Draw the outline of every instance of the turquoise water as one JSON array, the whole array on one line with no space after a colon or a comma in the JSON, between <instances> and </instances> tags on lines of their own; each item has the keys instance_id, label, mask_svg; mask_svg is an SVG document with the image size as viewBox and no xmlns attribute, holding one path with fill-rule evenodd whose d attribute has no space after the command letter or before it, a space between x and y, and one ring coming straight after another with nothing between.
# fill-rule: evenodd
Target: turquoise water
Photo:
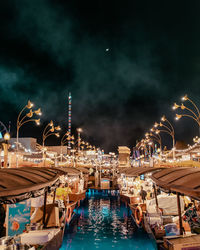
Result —
<instances>
[{"instance_id":1,"label":"turquoise water","mask_svg":"<svg viewBox=\"0 0 200 250\"><path fill-rule=\"evenodd\" d=\"M84 250L101 249L105 250L110 249L117 249L121 250L123 249L130 250L128 249L135 250L133 249L150 250L155 249L151 241L146 233L142 229L138 229L134 224L130 216L131 213L129 209L127 209L123 203L120 203L119 195L113 195L104 192L100 193L93 193L92 194L90 190L86 198L79 208L75 210L77 216L70 227L66 228L62 246L61 250L69 249L72 250Z\"/></svg>"}]
</instances>

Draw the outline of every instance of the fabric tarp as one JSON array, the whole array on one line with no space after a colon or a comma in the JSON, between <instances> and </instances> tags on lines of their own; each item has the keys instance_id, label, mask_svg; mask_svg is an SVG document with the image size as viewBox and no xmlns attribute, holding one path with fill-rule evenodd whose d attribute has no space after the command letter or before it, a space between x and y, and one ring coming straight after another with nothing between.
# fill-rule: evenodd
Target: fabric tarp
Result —
<instances>
[{"instance_id":1,"label":"fabric tarp","mask_svg":"<svg viewBox=\"0 0 200 250\"><path fill-rule=\"evenodd\" d=\"M59 180L59 175L55 169L48 168L42 167L43 168L33 167L22 167L18 168L10 168L0 169L0 203L13 203L30 198L31 197L36 197L42 194L51 187L58 184Z\"/></svg>"},{"instance_id":2,"label":"fabric tarp","mask_svg":"<svg viewBox=\"0 0 200 250\"><path fill-rule=\"evenodd\" d=\"M151 176L152 180L156 183L156 185L166 190L173 192L177 192L181 194L187 195L199 200L200 198L200 169L198 168L190 168L177 167L173 168L165 169L158 171L160 172L153 173L152 178Z\"/></svg>"},{"instance_id":3,"label":"fabric tarp","mask_svg":"<svg viewBox=\"0 0 200 250\"><path fill-rule=\"evenodd\" d=\"M125 174L127 176L133 176L131 177L139 176L143 174L144 174L157 171L161 169L164 169L162 168L145 167L132 167L130 168L126 168L121 170L120 173Z\"/></svg>"}]
</instances>

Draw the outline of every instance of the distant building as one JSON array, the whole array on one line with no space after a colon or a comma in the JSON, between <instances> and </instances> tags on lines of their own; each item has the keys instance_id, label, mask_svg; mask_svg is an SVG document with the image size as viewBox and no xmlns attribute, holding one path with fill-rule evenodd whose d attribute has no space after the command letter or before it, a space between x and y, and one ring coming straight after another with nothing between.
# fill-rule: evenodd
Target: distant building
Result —
<instances>
[{"instance_id":1,"label":"distant building","mask_svg":"<svg viewBox=\"0 0 200 250\"><path fill-rule=\"evenodd\" d=\"M25 151L26 148L26 151L30 152L31 151L36 151L37 139L35 138L30 137L22 138L20 137L18 140L20 144L19 149L20 151L20 149ZM16 138L12 138L9 140L9 144L11 144L11 146L13 149L16 148L16 144L17 140Z\"/></svg>"},{"instance_id":2,"label":"distant building","mask_svg":"<svg viewBox=\"0 0 200 250\"><path fill-rule=\"evenodd\" d=\"M124 146L119 146L118 149L119 157L118 155L119 167L128 167L132 166L130 164L130 149L128 147Z\"/></svg>"}]
</instances>

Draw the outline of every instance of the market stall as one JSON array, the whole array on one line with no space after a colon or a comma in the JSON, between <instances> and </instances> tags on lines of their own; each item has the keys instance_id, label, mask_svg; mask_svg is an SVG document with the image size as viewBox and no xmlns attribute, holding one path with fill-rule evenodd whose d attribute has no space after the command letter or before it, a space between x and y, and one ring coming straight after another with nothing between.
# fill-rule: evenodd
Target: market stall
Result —
<instances>
[{"instance_id":1,"label":"market stall","mask_svg":"<svg viewBox=\"0 0 200 250\"><path fill-rule=\"evenodd\" d=\"M120 187L120 197L123 202L130 204L137 204L141 202L140 192L142 186L147 193L147 197L148 199L152 197L153 190L152 186L152 182L149 176L154 172L158 171L162 168L155 168L147 167L149 168L139 167L141 168L136 167L134 168L127 168L122 170L121 173L120 177L118 179L118 184Z\"/></svg>"},{"instance_id":2,"label":"market stall","mask_svg":"<svg viewBox=\"0 0 200 250\"><path fill-rule=\"evenodd\" d=\"M161 221L157 224L156 229L152 230L156 239L162 239L162 245L167 248L174 249L182 249L186 247L194 249L200 249L200 236L195 234L190 224L181 219L185 217L186 211L194 209L190 205L192 205L196 211L195 201L194 204L190 203L188 207L184 201L185 209L184 209L182 204L183 200L193 198L191 199L200 200L200 186L199 182L200 176L200 168L185 168L175 167L177 168L165 169L153 174L151 178L157 186L174 197L174 205L176 202L176 210L171 215L172 221L165 221L163 215L164 217L164 211L161 211ZM158 199L157 206L159 210L161 206ZM149 221L148 214L146 215L147 221ZM159 237L158 232L160 233L160 237ZM149 226L149 223L146 224ZM170 237L173 236L173 239Z\"/></svg>"},{"instance_id":3,"label":"market stall","mask_svg":"<svg viewBox=\"0 0 200 250\"><path fill-rule=\"evenodd\" d=\"M55 170L48 168L26 167L17 168L1 169L0 172L1 177L0 182L0 204L7 204L7 220L6 227L7 235L0 240L2 249L6 248L8 245L13 248L17 246L19 248L26 244L27 249L34 245L36 246L38 242L42 241L40 245L47 244L50 240L55 239L60 235L60 229L51 229L51 235L48 229L42 230L42 229L45 224L46 220L46 215L48 216L46 209L46 205L47 193L52 191L58 186L59 182L59 172ZM29 224L30 226L22 224L24 221L27 222L28 215L30 220L30 207L24 202L31 199L28 198L34 198L44 195L43 214L43 225L34 225ZM35 231L35 242L32 237L29 237L32 232L33 226L34 226L34 229L41 229ZM13 230L14 234L12 236L8 235L9 229ZM32 241L24 241L24 237L32 239ZM17 232L20 229L26 232L26 234ZM17 209L17 214L10 213L12 212ZM59 249L61 242L60 243L57 249ZM16 206L20 204L19 208ZM20 209L22 209L20 213Z\"/></svg>"}]
</instances>

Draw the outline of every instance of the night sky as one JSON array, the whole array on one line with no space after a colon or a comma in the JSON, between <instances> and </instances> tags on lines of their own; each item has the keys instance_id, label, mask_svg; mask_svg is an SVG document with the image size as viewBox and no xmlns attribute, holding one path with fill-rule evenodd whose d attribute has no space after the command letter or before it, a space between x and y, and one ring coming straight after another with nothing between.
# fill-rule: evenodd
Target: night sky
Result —
<instances>
[{"instance_id":1,"label":"night sky","mask_svg":"<svg viewBox=\"0 0 200 250\"><path fill-rule=\"evenodd\" d=\"M200 108L200 1L154 1L84 0L6 0L0 2L0 107L1 115L0 120L6 124L11 120L11 127L12 137L16 136L16 121L18 113L26 104L29 99L34 102L36 108L41 107L43 114L39 128L32 124L23 125L20 130L20 136L37 137L40 143L43 128L51 119L62 126L63 134L67 129L67 98L68 92L72 92L72 126L74 131L77 127L83 128L82 137L90 143L103 148L107 151L117 149L118 145L134 146L152 126L164 113L175 127L176 139L191 143L194 136L198 134L198 127L192 119L182 118L179 122L174 121L175 113L171 108L174 102L181 103L180 98L186 93ZM47 140L47 144L60 144L59 140L52 137ZM170 145L170 137L163 136L163 144Z\"/></svg>"}]
</instances>

